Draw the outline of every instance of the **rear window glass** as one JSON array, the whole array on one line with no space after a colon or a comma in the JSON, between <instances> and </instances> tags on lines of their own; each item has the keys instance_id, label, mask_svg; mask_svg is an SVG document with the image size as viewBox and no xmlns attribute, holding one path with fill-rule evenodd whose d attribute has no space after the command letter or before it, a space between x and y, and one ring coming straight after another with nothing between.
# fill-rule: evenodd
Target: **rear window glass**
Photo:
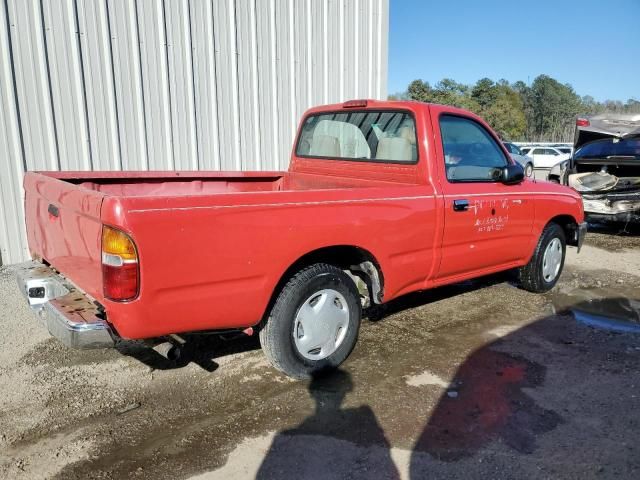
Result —
<instances>
[{"instance_id":1,"label":"rear window glass","mask_svg":"<svg viewBox=\"0 0 640 480\"><path fill-rule=\"evenodd\" d=\"M633 138L622 140L611 138L587 143L576 151L574 158L605 158L609 156L625 156L640 157L640 138Z\"/></svg>"},{"instance_id":2,"label":"rear window glass","mask_svg":"<svg viewBox=\"0 0 640 480\"><path fill-rule=\"evenodd\" d=\"M415 163L418 159L415 125L414 119L410 113L401 111L354 111L353 110L311 115L305 119L296 148L296 155L301 157L406 163Z\"/></svg>"}]
</instances>

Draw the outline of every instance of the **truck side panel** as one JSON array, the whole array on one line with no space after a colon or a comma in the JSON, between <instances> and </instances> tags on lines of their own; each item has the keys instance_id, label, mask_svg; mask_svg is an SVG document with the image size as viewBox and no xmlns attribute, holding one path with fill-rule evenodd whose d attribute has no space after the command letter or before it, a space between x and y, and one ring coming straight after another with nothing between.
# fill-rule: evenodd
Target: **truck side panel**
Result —
<instances>
[{"instance_id":1,"label":"truck side panel","mask_svg":"<svg viewBox=\"0 0 640 480\"><path fill-rule=\"evenodd\" d=\"M347 193L343 191L290 193L280 192L242 196L243 202L226 204L221 195L220 203L181 208L171 202L159 203L151 199L122 199L120 207L103 208L105 212L122 212L121 216L102 218L107 223L119 225L134 238L140 255L141 287L139 298L126 304L105 301L108 316L122 337L136 338L190 331L246 327L256 324L261 320L273 292L285 271L302 256L319 248L337 245L353 245L369 251L380 264L385 278L385 300L404 292L421 288L433 265L436 228L436 199L430 187L405 185L397 187L360 189Z\"/></svg>"}]
</instances>

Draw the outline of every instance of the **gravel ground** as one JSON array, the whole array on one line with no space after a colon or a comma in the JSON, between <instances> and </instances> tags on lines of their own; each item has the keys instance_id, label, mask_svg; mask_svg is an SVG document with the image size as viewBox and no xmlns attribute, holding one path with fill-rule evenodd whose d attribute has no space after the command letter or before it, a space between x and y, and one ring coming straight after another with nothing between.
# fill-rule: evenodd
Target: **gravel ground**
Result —
<instances>
[{"instance_id":1,"label":"gravel ground","mask_svg":"<svg viewBox=\"0 0 640 480\"><path fill-rule=\"evenodd\" d=\"M122 342L116 350L70 351L51 339L21 299L10 267L0 268L0 391L0 478L114 478L492 478L640 478L640 335L597 330L574 321L571 311L600 297L609 305L635 305L628 300L640 300L640 243L637 236L599 230L590 235L581 255L569 250L566 269L557 288L545 295L535 295L516 289L507 274L407 296L390 304L372 321L363 321L358 347L338 374L309 382L295 382L277 373L266 363L255 338L224 340L213 337L202 339L192 362L176 368L137 342Z\"/></svg>"}]
</instances>

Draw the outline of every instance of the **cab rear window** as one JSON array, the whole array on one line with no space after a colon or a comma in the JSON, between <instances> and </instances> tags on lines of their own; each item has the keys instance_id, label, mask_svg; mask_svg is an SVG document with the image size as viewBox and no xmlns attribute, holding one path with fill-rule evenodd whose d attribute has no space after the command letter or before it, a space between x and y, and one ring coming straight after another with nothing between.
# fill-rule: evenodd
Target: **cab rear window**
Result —
<instances>
[{"instance_id":1,"label":"cab rear window","mask_svg":"<svg viewBox=\"0 0 640 480\"><path fill-rule=\"evenodd\" d=\"M343 111L310 115L305 119L296 148L296 156L306 158L310 158L399 163L414 163L418 160L415 122L411 114L405 111L351 111Z\"/></svg>"}]
</instances>

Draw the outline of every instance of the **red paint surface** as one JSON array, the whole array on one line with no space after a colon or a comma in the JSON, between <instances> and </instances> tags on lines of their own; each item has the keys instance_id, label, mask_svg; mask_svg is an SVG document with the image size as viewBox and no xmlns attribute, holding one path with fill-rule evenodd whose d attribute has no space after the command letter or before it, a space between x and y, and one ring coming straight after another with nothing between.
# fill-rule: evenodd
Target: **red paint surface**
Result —
<instances>
[{"instance_id":1,"label":"red paint surface","mask_svg":"<svg viewBox=\"0 0 640 480\"><path fill-rule=\"evenodd\" d=\"M385 302L406 293L526 264L544 225L556 215L570 215L580 223L584 216L579 194L563 186L526 180L519 185L447 183L437 118L444 113L464 115L486 124L474 114L454 108L411 102L368 102L368 109L404 109L414 113L418 138L419 163L411 165L298 158L292 155L289 172L28 172L25 177L27 228L30 249L35 256L42 257L103 305L108 319L124 338L142 338L189 331L248 327L259 323L275 288L285 271L306 253L328 246L353 245L371 253L383 272ZM138 248L140 267L140 294L134 301L119 303L103 298L100 235L102 224L113 226L129 234ZM477 220L507 214L509 221L499 230L478 232ZM467 199L475 208L460 213L452 212L452 202L458 198ZM341 104L311 109L308 113L340 110ZM47 210L50 203L60 208L60 216L52 219Z\"/></svg>"}]
</instances>

